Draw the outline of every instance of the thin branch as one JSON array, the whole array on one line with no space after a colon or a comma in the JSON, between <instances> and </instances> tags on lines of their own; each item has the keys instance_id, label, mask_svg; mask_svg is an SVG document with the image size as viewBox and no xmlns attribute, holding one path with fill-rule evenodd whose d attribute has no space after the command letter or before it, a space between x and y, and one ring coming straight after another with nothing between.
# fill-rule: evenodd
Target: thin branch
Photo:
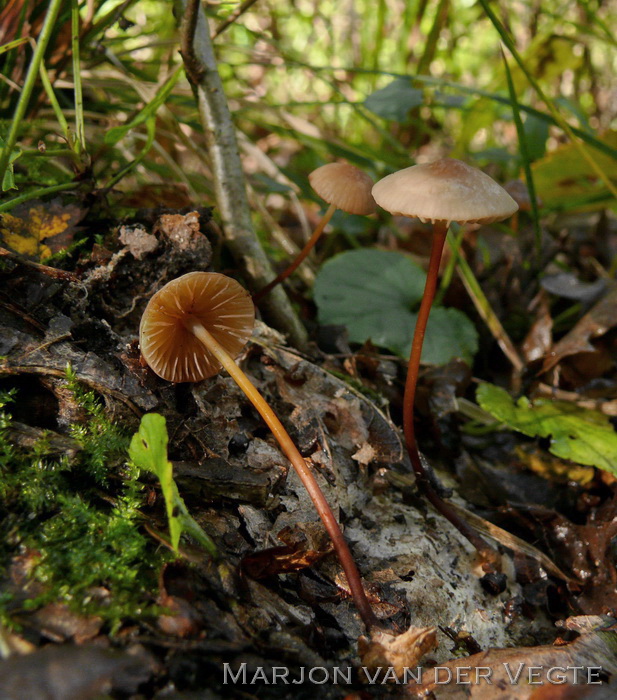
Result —
<instances>
[{"instance_id":1,"label":"thin branch","mask_svg":"<svg viewBox=\"0 0 617 700\"><path fill-rule=\"evenodd\" d=\"M221 22L211 35L213 39L217 37L251 7L258 0L244 0L231 15Z\"/></svg>"},{"instance_id":2,"label":"thin branch","mask_svg":"<svg viewBox=\"0 0 617 700\"><path fill-rule=\"evenodd\" d=\"M176 0L176 6L181 16L181 52L189 79L197 100L200 118L206 141L214 182L214 190L227 244L236 262L245 274L252 291L257 291L270 281L274 275L268 259L253 229L244 176L235 130L218 71L207 22L199 0ZM262 307L266 320L278 329L286 333L292 343L301 348L306 346L307 337L306 332L283 291L279 289L268 298L268 304Z\"/></svg>"}]
</instances>

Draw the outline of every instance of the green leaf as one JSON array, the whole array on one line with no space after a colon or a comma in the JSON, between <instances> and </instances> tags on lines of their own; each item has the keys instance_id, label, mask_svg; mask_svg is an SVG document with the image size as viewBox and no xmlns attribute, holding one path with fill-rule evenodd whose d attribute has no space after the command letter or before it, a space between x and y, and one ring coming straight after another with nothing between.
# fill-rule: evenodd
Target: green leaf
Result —
<instances>
[{"instance_id":1,"label":"green leaf","mask_svg":"<svg viewBox=\"0 0 617 700\"><path fill-rule=\"evenodd\" d=\"M520 397L516 403L505 390L491 384L485 383L480 385L477 391L477 401L482 408L511 428L531 437L542 437L551 439L550 452L558 457L571 460L579 464L594 466L617 475L617 434L607 415L600 412L579 407L573 403L542 398L531 401L525 397Z\"/></svg>"},{"instance_id":2,"label":"green leaf","mask_svg":"<svg viewBox=\"0 0 617 700\"><path fill-rule=\"evenodd\" d=\"M478 347L478 335L474 325L463 312L452 308L436 307L431 310L423 345L422 361L427 364L445 364L455 358L461 358L471 364ZM411 351L411 335L403 355L407 359ZM415 314L412 332L415 327Z\"/></svg>"},{"instance_id":3,"label":"green leaf","mask_svg":"<svg viewBox=\"0 0 617 700\"><path fill-rule=\"evenodd\" d=\"M364 106L379 117L398 122L406 122L409 116L409 111L422 105L424 100L423 90L412 87L410 79L397 78L383 88L374 92L365 99Z\"/></svg>"},{"instance_id":4,"label":"green leaf","mask_svg":"<svg viewBox=\"0 0 617 700\"><path fill-rule=\"evenodd\" d=\"M177 552L181 533L186 531L202 544L213 557L217 557L217 551L213 542L190 515L173 479L173 470L172 465L167 456L168 437L165 418L157 413L143 415L138 432L133 436L129 449L129 457L138 467L150 471L156 475L159 480L166 506L172 547Z\"/></svg>"},{"instance_id":5,"label":"green leaf","mask_svg":"<svg viewBox=\"0 0 617 700\"><path fill-rule=\"evenodd\" d=\"M370 249L359 249L337 255L322 266L315 283L314 294L321 324L345 325L351 342L363 343L369 339L374 343L404 357L409 356L416 319L415 309L419 306L423 293L426 275L419 266L400 253ZM422 361L431 364L442 364L455 357L461 357L470 362L477 348L477 336L475 328L466 316L457 310L437 307L431 311L423 348Z\"/></svg>"}]
</instances>

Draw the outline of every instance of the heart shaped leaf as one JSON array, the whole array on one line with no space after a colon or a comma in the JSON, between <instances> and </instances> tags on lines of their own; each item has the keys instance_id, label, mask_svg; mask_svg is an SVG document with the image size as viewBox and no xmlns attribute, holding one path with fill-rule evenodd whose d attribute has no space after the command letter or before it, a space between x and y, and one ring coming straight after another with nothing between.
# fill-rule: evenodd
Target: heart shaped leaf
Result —
<instances>
[{"instance_id":1,"label":"heart shaped leaf","mask_svg":"<svg viewBox=\"0 0 617 700\"><path fill-rule=\"evenodd\" d=\"M337 255L322 266L315 283L314 294L321 325L334 324L347 326L350 341L360 343L370 340L376 345L387 349L403 357L409 357L418 308L422 297L426 276L421 268L404 255L396 252L371 249L359 249ZM431 311L423 348L422 361L429 364L442 364L457 356L470 362L477 349L477 333L469 319L458 310L437 307Z\"/></svg>"}]
</instances>

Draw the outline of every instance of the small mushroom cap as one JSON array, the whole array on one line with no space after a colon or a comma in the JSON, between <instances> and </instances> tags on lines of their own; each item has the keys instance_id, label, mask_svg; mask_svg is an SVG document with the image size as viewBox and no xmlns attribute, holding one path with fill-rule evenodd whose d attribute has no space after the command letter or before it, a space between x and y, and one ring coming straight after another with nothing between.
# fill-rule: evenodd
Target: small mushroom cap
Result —
<instances>
[{"instance_id":1,"label":"small mushroom cap","mask_svg":"<svg viewBox=\"0 0 617 700\"><path fill-rule=\"evenodd\" d=\"M329 204L334 204L337 208L353 214L364 215L373 213L376 209L375 201L371 192L373 181L366 173L351 165L343 163L331 163L320 167L309 174L309 182L316 193Z\"/></svg>"},{"instance_id":2,"label":"small mushroom cap","mask_svg":"<svg viewBox=\"0 0 617 700\"><path fill-rule=\"evenodd\" d=\"M236 357L251 336L254 324L254 306L250 294L237 281L222 274L203 272L192 272L170 282L153 295L144 312L140 326L140 348L143 357L152 370L163 379L174 382L196 382L220 372L221 365L187 327L187 320L197 319L225 349L232 358Z\"/></svg>"},{"instance_id":3,"label":"small mushroom cap","mask_svg":"<svg viewBox=\"0 0 617 700\"><path fill-rule=\"evenodd\" d=\"M431 163L412 166L387 176L375 184L372 191L375 200L382 208L394 214L418 218L424 222L490 223L510 217L518 208L517 203L497 182L481 171L459 160L444 158Z\"/></svg>"}]
</instances>

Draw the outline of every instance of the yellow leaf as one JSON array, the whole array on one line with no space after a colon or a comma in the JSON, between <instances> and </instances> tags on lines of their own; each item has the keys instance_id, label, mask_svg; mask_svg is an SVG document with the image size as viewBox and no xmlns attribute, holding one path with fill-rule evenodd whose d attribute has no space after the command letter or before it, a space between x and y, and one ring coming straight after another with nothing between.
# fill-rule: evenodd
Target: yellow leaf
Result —
<instances>
[{"instance_id":1,"label":"yellow leaf","mask_svg":"<svg viewBox=\"0 0 617 700\"><path fill-rule=\"evenodd\" d=\"M558 207L562 204L572 211L572 204L578 200L591 199L609 194L607 188L590 166L581 156L575 145L568 143L554 150L541 159L532 164L532 168L536 190L547 207ZM613 181L617 180L617 161L609 156L591 147L586 147L596 163ZM610 131L603 135L602 140L611 147L617 148L617 131ZM582 202L579 210L606 208L606 201L599 201L585 206Z\"/></svg>"},{"instance_id":2,"label":"yellow leaf","mask_svg":"<svg viewBox=\"0 0 617 700\"><path fill-rule=\"evenodd\" d=\"M14 209L12 214L0 214L0 239L5 247L28 258L43 260L72 243L75 226L84 215L84 211L72 204L64 206L58 199L48 203L37 201L30 202Z\"/></svg>"}]
</instances>

